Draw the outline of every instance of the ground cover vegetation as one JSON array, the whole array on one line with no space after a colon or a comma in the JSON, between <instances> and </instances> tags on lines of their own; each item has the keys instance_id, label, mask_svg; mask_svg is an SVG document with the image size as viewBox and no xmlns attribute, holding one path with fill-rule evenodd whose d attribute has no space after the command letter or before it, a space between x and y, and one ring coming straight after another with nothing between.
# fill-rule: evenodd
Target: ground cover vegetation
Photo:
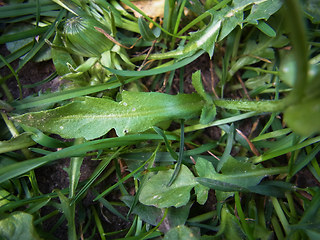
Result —
<instances>
[{"instance_id":1,"label":"ground cover vegetation","mask_svg":"<svg viewBox=\"0 0 320 240\"><path fill-rule=\"evenodd\" d=\"M133 2L126 0L83 0L23 1L0 1L1 43L0 68L1 73L0 184L0 239L269 239L320 239L320 168L318 163L320 146L320 29L320 3L316 0L206 0L161 0Z\"/></svg>"}]
</instances>

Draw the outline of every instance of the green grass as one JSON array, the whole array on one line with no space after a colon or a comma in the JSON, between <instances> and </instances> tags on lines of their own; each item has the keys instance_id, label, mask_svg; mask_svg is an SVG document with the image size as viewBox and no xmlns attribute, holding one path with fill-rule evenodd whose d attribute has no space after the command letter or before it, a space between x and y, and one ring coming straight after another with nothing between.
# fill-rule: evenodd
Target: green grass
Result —
<instances>
[{"instance_id":1,"label":"green grass","mask_svg":"<svg viewBox=\"0 0 320 240\"><path fill-rule=\"evenodd\" d=\"M0 239L246 239L319 239L320 179L319 155L320 147L320 109L319 24L320 8L318 1L272 0L261 1L217 0L199 1L165 1L163 19L150 17L127 0L121 1L144 16L138 19L118 1L86 1L56 0L52 1L11 1L0 9L1 32L0 41L11 53L0 55L1 78L0 183ZM23 82L25 70L28 66L36 67L39 61L53 62L56 71L46 78L36 78L31 84ZM24 89L42 87L53 82L57 75L62 79L58 91L47 90L26 96Z\"/></svg>"}]
</instances>

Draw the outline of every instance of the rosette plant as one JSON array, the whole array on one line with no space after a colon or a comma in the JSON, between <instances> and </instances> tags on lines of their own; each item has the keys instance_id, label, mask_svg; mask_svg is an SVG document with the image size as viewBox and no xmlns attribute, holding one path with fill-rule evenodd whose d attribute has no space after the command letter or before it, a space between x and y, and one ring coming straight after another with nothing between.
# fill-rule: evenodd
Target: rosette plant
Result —
<instances>
[{"instance_id":1,"label":"rosette plant","mask_svg":"<svg viewBox=\"0 0 320 240\"><path fill-rule=\"evenodd\" d=\"M52 58L58 74L64 79L70 80L77 85L93 85L105 82L109 80L112 74L106 68L122 70L123 68L128 69L133 69L135 65L130 62L124 45L123 45L116 40L116 26L120 25L115 23L121 22L120 27L130 29L130 31L139 32L138 24L126 19L114 20L122 16L114 16L114 11L110 10L112 6L106 3L98 5L100 1L91 1L79 5L74 2L68 1L55 1L69 11L73 16L67 19L57 29L56 35L53 41L52 48Z\"/></svg>"}]
</instances>

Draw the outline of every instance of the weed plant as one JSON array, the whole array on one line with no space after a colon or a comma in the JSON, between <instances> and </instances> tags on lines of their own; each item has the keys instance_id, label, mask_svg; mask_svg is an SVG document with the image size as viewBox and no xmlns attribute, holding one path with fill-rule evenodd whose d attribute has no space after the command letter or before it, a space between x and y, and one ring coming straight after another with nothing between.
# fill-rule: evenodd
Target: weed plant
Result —
<instances>
[{"instance_id":1,"label":"weed plant","mask_svg":"<svg viewBox=\"0 0 320 240\"><path fill-rule=\"evenodd\" d=\"M4 1L0 11L1 31L0 42L1 94L0 169L0 239L204 239L320 239L320 170L319 163L320 137L320 54L319 43L320 3L316 0L224 0L190 1L182 0L146 1L141 5L125 0L118 1L40 0L16 1ZM43 80L35 76L32 84L23 83L23 74L28 66L36 66L37 62L54 63L55 72ZM57 90L45 87L58 80L59 86ZM34 94L25 94L25 89L43 89Z\"/></svg>"}]
</instances>

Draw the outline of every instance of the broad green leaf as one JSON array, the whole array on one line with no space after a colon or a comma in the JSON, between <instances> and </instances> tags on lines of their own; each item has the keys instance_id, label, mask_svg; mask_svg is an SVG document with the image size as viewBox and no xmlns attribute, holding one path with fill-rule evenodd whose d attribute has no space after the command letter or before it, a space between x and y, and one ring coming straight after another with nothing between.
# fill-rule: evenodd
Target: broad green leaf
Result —
<instances>
[{"instance_id":1,"label":"broad green leaf","mask_svg":"<svg viewBox=\"0 0 320 240\"><path fill-rule=\"evenodd\" d=\"M139 198L140 202L146 205L153 205L159 208L165 208L173 206L178 207L186 205L189 200L190 196L190 190L197 184L192 173L185 165L181 165L180 171L177 177L171 186L169 188L167 185L172 175L174 170L160 171L155 175L154 175L146 182L141 191Z\"/></svg>"},{"instance_id":2,"label":"broad green leaf","mask_svg":"<svg viewBox=\"0 0 320 240\"><path fill-rule=\"evenodd\" d=\"M167 232L163 239L166 240L198 240L200 236L189 228L184 225L180 225L176 227Z\"/></svg>"},{"instance_id":3,"label":"broad green leaf","mask_svg":"<svg viewBox=\"0 0 320 240\"><path fill-rule=\"evenodd\" d=\"M269 0L267 1L258 1L260 2L262 3L258 4L254 4L251 9L251 11L249 15L245 20L247 22L253 24L258 24L258 20L262 19L266 20L272 15L279 10L283 3L283 1L281 0ZM257 1L255 1L255 2L259 2Z\"/></svg>"},{"instance_id":4,"label":"broad green leaf","mask_svg":"<svg viewBox=\"0 0 320 240\"><path fill-rule=\"evenodd\" d=\"M199 176L205 178L214 178L215 172L216 172L211 162L203 158L199 157L196 162L196 163L195 167ZM195 190L197 197L197 201L199 204L203 204L207 201L209 188L203 185L200 184L195 186Z\"/></svg>"},{"instance_id":5,"label":"broad green leaf","mask_svg":"<svg viewBox=\"0 0 320 240\"><path fill-rule=\"evenodd\" d=\"M242 10L239 11L227 6L222 10L228 13L224 15L225 20L222 24L219 36L218 41L222 40L232 32L238 25L241 27L242 27L243 17L244 15Z\"/></svg>"},{"instance_id":6,"label":"broad green leaf","mask_svg":"<svg viewBox=\"0 0 320 240\"><path fill-rule=\"evenodd\" d=\"M171 229L172 228L185 224L189 216L190 211L190 207L191 209L193 203L192 202L188 202L187 204L183 206L178 208L172 207L169 208L166 217L166 224L163 224L165 228L165 232Z\"/></svg>"},{"instance_id":7,"label":"broad green leaf","mask_svg":"<svg viewBox=\"0 0 320 240\"><path fill-rule=\"evenodd\" d=\"M150 128L160 122L173 119L190 119L198 116L203 105L200 96L196 94L188 94L170 95L159 93L129 92L124 91L121 95L123 101L117 102L109 99L86 97L61 107L51 110L24 114L20 116L14 117L16 121L39 129L46 132L58 134L65 138L78 138L83 137L87 140L97 138L103 135L113 128L115 129L118 136L122 136L128 133L133 133L142 132Z\"/></svg>"},{"instance_id":8,"label":"broad green leaf","mask_svg":"<svg viewBox=\"0 0 320 240\"><path fill-rule=\"evenodd\" d=\"M265 34L270 37L276 37L276 33L277 34L273 28L269 25L263 21L259 21L258 26L257 24L257 28Z\"/></svg>"},{"instance_id":9,"label":"broad green leaf","mask_svg":"<svg viewBox=\"0 0 320 240\"><path fill-rule=\"evenodd\" d=\"M36 144L32 139L31 137L32 133L22 133L22 134L18 136L7 141L0 141L0 153L8 152L17 150L25 148L32 146Z\"/></svg>"},{"instance_id":10,"label":"broad green leaf","mask_svg":"<svg viewBox=\"0 0 320 240\"><path fill-rule=\"evenodd\" d=\"M216 115L216 108L213 101L212 97L206 92L201 81L201 71L199 70L192 74L192 84L197 92L206 102L206 103L202 109L200 117L200 123L203 124L207 124L213 121Z\"/></svg>"},{"instance_id":11,"label":"broad green leaf","mask_svg":"<svg viewBox=\"0 0 320 240\"><path fill-rule=\"evenodd\" d=\"M76 240L77 238L76 234L75 219L75 205L71 205L70 203L70 199L69 199L65 196L63 194L60 190L56 190L56 192L58 195L61 203L60 206L60 210L65 216L68 222L68 239Z\"/></svg>"},{"instance_id":12,"label":"broad green leaf","mask_svg":"<svg viewBox=\"0 0 320 240\"><path fill-rule=\"evenodd\" d=\"M227 207L227 206L224 205L221 211L221 224L220 224L218 233L215 235L215 239L231 239L235 240L239 239L240 240L245 239L245 236L241 228L240 222L239 221L236 216L232 215L232 214Z\"/></svg>"},{"instance_id":13,"label":"broad green leaf","mask_svg":"<svg viewBox=\"0 0 320 240\"><path fill-rule=\"evenodd\" d=\"M71 56L67 51L63 49L64 46L61 37L61 35L58 30L53 41L53 45L51 49L52 59L56 69L57 73L61 76L66 75L64 74L70 73L70 68L69 70L68 64L74 68L76 68L76 64Z\"/></svg>"},{"instance_id":14,"label":"broad green leaf","mask_svg":"<svg viewBox=\"0 0 320 240\"><path fill-rule=\"evenodd\" d=\"M21 240L21 239L28 240L40 240L40 238L37 233L33 225L33 216L27 213L23 212L14 212L9 215L10 216L4 217L0 220L0 239Z\"/></svg>"},{"instance_id":15,"label":"broad green leaf","mask_svg":"<svg viewBox=\"0 0 320 240\"><path fill-rule=\"evenodd\" d=\"M243 22L243 17L245 8L252 4L252 16L248 19L255 22L260 19L264 19L266 20L276 11L281 7L282 1L276 0L261 1L258 0L254 1L251 0L247 1L233 1L233 7L226 6L222 10L218 11L210 11L211 17L212 15L210 22L207 27L197 32L191 33L190 44L189 42L183 50L182 49L183 56L189 56L201 49L207 52L211 58L213 54L215 44L217 40L219 41L223 39L238 25L242 26L241 25ZM265 11L261 11L262 8Z\"/></svg>"},{"instance_id":16,"label":"broad green leaf","mask_svg":"<svg viewBox=\"0 0 320 240\"><path fill-rule=\"evenodd\" d=\"M206 92L202 83L201 76L201 70L198 70L192 74L192 84L195 89L200 96L209 103L212 103L213 101L211 96Z\"/></svg>"},{"instance_id":17,"label":"broad green leaf","mask_svg":"<svg viewBox=\"0 0 320 240\"><path fill-rule=\"evenodd\" d=\"M221 174L216 172L212 165L210 166L211 163L206 163L207 160L200 158L198 159L199 163L197 163L196 168L200 177L196 179L200 184L217 190L226 191L247 191L248 187L257 185L261 180L267 173L261 165L255 165L251 163L247 162L242 162L237 160L230 156L229 157L223 166L221 170Z\"/></svg>"},{"instance_id":18,"label":"broad green leaf","mask_svg":"<svg viewBox=\"0 0 320 240\"><path fill-rule=\"evenodd\" d=\"M160 217L162 213L161 209L151 206L147 206L140 203L137 203L131 212L137 215L144 221L149 224L156 226L161 218ZM121 199L129 208L134 200L134 197L132 196L122 196Z\"/></svg>"},{"instance_id":19,"label":"broad green leaf","mask_svg":"<svg viewBox=\"0 0 320 240\"><path fill-rule=\"evenodd\" d=\"M263 168L261 165L256 165L249 162L244 162L237 160L233 157L229 156L228 160L226 161L221 170L222 174L220 174L216 173L214 179L217 180L237 185L243 187L253 186L258 184L265 175L265 171L264 173Z\"/></svg>"},{"instance_id":20,"label":"broad green leaf","mask_svg":"<svg viewBox=\"0 0 320 240\"><path fill-rule=\"evenodd\" d=\"M29 43L33 41L33 37L27 37L29 38L24 38L16 41L10 42L6 42L6 45L7 49L11 52L15 52L16 50L21 48ZM20 23L22 24L16 24L11 26L11 28L8 28L7 31L4 36L8 34L8 35L12 35L26 31L30 30L34 28L31 24L26 24Z\"/></svg>"},{"instance_id":21,"label":"broad green leaf","mask_svg":"<svg viewBox=\"0 0 320 240\"><path fill-rule=\"evenodd\" d=\"M301 103L290 106L284 113L284 120L292 130L301 135L306 136L316 133L320 133L320 98L316 98L309 101L305 101Z\"/></svg>"},{"instance_id":22,"label":"broad green leaf","mask_svg":"<svg viewBox=\"0 0 320 240\"><path fill-rule=\"evenodd\" d=\"M194 32L190 34L191 36L189 44L188 43L182 51L183 55L188 57L192 55L196 52L201 49L207 52L211 58L213 55L215 44L216 41L218 37L221 25L223 19L219 18L216 18L212 17L210 22L206 28L201 30L197 32Z\"/></svg>"},{"instance_id":23,"label":"broad green leaf","mask_svg":"<svg viewBox=\"0 0 320 240\"><path fill-rule=\"evenodd\" d=\"M291 87L294 86L295 82L295 77L297 73L297 70L295 61L294 57L292 53L287 53L282 57L281 58L280 67L279 71L280 75L279 76L281 80L289 86Z\"/></svg>"}]
</instances>

